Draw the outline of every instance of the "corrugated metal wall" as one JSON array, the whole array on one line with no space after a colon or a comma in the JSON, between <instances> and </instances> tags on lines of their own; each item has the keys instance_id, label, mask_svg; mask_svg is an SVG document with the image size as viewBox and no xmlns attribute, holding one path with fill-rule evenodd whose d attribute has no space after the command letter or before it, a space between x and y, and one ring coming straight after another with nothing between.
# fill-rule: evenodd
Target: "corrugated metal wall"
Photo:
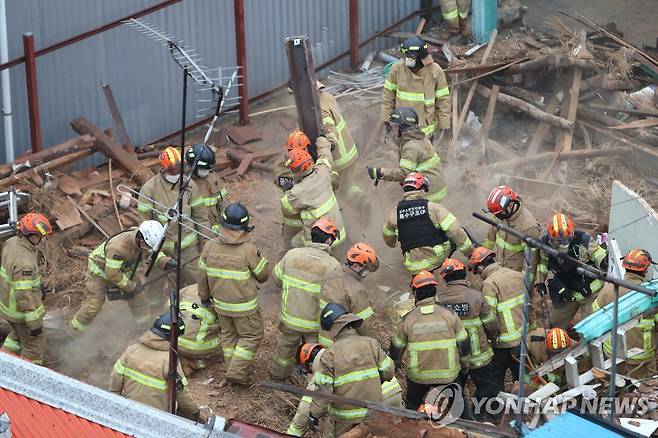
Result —
<instances>
[{"instance_id":1,"label":"corrugated metal wall","mask_svg":"<svg viewBox=\"0 0 658 438\"><path fill-rule=\"evenodd\" d=\"M101 81L110 84L132 140L135 144L142 144L180 128L181 70L171 60L166 49L124 25L43 56L37 59L42 136L45 147L60 143L75 136L68 123L75 117L84 116L104 128L113 127L100 85ZM286 35L307 34L318 47L314 50L316 66L349 48L348 0L245 0L245 13L250 96L256 96L284 83L288 76L283 40ZM34 32L36 50L155 4L158 0L11 0L6 3L10 58L22 56L22 32ZM143 18L180 38L198 51L207 67L236 65L233 4L231 0L186 0ZM419 0L360 0L361 41L419 8ZM29 129L24 66L10 68L15 151L16 156L30 149ZM380 39L362 50L362 55L371 50L390 46L394 40ZM195 121L196 101L190 92L188 121ZM5 157L2 124L0 124L1 162ZM349 62L347 58L331 68L345 68ZM415 23L407 23L406 29L412 29Z\"/></svg>"}]
</instances>

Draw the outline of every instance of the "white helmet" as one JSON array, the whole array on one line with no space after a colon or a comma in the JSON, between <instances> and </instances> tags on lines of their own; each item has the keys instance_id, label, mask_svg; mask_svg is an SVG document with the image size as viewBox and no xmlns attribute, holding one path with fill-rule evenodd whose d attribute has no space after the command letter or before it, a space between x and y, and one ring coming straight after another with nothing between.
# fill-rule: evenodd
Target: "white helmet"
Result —
<instances>
[{"instance_id":1,"label":"white helmet","mask_svg":"<svg viewBox=\"0 0 658 438\"><path fill-rule=\"evenodd\" d=\"M155 220L146 220L140 224L138 229L147 245L153 249L157 246L161 239L164 232L164 228L162 224Z\"/></svg>"}]
</instances>

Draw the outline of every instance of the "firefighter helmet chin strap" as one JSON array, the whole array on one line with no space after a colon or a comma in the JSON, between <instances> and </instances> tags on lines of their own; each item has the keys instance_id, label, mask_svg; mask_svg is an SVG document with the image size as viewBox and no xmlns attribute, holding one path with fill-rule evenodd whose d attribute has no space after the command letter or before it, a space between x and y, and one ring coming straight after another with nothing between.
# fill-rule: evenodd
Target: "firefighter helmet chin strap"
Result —
<instances>
[{"instance_id":1,"label":"firefighter helmet chin strap","mask_svg":"<svg viewBox=\"0 0 658 438\"><path fill-rule=\"evenodd\" d=\"M509 219L515 215L518 211L520 207L520 200L513 200L509 202L509 203L504 210L495 215L500 219L503 220Z\"/></svg>"},{"instance_id":2,"label":"firefighter helmet chin strap","mask_svg":"<svg viewBox=\"0 0 658 438\"><path fill-rule=\"evenodd\" d=\"M365 278L367 275L369 271L366 265L362 265L358 263L354 263L349 261L346 261L346 265L361 278Z\"/></svg>"}]
</instances>

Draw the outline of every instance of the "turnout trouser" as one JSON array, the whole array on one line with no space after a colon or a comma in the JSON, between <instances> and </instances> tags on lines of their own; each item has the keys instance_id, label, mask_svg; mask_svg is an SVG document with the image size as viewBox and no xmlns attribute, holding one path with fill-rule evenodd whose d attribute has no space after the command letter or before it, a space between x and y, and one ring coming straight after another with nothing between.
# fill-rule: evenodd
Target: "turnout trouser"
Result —
<instances>
[{"instance_id":1,"label":"turnout trouser","mask_svg":"<svg viewBox=\"0 0 658 438\"><path fill-rule=\"evenodd\" d=\"M87 274L86 285L86 295L84 300L79 309L73 317L67 324L66 331L72 337L84 332L99 313L104 305L110 284L101 278ZM145 330L152 321L148 311L148 305L146 297L143 292L125 300L129 307L138 327Z\"/></svg>"},{"instance_id":2,"label":"turnout trouser","mask_svg":"<svg viewBox=\"0 0 658 438\"><path fill-rule=\"evenodd\" d=\"M492 362L480 368L469 370L469 375L475 386L475 394L474 396L482 410L474 413L476 419L485 421L488 418L484 409L487 399L496 397L499 391L499 383L492 379L492 372L491 370Z\"/></svg>"},{"instance_id":3,"label":"turnout trouser","mask_svg":"<svg viewBox=\"0 0 658 438\"><path fill-rule=\"evenodd\" d=\"M593 293L581 301L567 301L554 306L550 313L549 317L552 327L558 327L566 330L580 308L583 313L586 316L592 313L592 304L595 300L598 294Z\"/></svg>"},{"instance_id":4,"label":"turnout trouser","mask_svg":"<svg viewBox=\"0 0 658 438\"><path fill-rule=\"evenodd\" d=\"M288 378L291 374L296 362L296 355L298 347L304 342L310 342L317 343L318 339L317 333L305 333L294 331L282 323L279 323L279 331L281 332L275 349L273 361L274 365L270 372L272 379L283 380Z\"/></svg>"},{"instance_id":5,"label":"turnout trouser","mask_svg":"<svg viewBox=\"0 0 658 438\"><path fill-rule=\"evenodd\" d=\"M264 331L262 317L259 310L255 314L241 317L233 317L222 315L218 316L221 329L220 336L226 367L226 379L235 383L244 384L250 383L249 374L249 368L251 363L255 357L257 350L264 336Z\"/></svg>"},{"instance_id":6,"label":"turnout trouser","mask_svg":"<svg viewBox=\"0 0 658 438\"><path fill-rule=\"evenodd\" d=\"M46 340L43 332L33 336L30 330L25 323L16 323L9 321L11 329L4 341L1 350L18 355L38 365L42 365L46 347Z\"/></svg>"}]
</instances>

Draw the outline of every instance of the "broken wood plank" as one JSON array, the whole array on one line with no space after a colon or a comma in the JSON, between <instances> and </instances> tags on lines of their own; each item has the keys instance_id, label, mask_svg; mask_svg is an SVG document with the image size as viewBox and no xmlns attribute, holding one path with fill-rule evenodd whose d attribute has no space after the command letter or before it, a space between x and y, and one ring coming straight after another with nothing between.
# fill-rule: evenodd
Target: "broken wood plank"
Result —
<instances>
[{"instance_id":1,"label":"broken wood plank","mask_svg":"<svg viewBox=\"0 0 658 438\"><path fill-rule=\"evenodd\" d=\"M426 19L423 17L421 17L415 31L415 34L419 36L422 34L424 27L426 23Z\"/></svg>"},{"instance_id":2,"label":"broken wood plank","mask_svg":"<svg viewBox=\"0 0 658 438\"><path fill-rule=\"evenodd\" d=\"M544 142L547 135L550 130L551 125L541 121L532 138L527 150L525 156L534 156ZM560 90L556 90L550 98L544 110L549 114L554 115L556 109L557 109L559 101L558 96Z\"/></svg>"},{"instance_id":3,"label":"broken wood plank","mask_svg":"<svg viewBox=\"0 0 658 438\"><path fill-rule=\"evenodd\" d=\"M101 86L103 90L110 112L112 118L115 122L122 148L123 147L127 152L134 154L135 153L135 149L129 138L126 128L111 89L110 85L105 83L101 82Z\"/></svg>"},{"instance_id":4,"label":"broken wood plank","mask_svg":"<svg viewBox=\"0 0 658 438\"><path fill-rule=\"evenodd\" d=\"M616 127L618 131L620 126L624 126L625 124L615 118L602 113L598 111L587 110L582 104L578 109L578 116L582 119L584 119L597 122L608 127L613 131ZM648 130L641 130L637 131L633 131L621 133L620 134L633 138L652 146L658 146L658 136L653 134Z\"/></svg>"},{"instance_id":5,"label":"broken wood plank","mask_svg":"<svg viewBox=\"0 0 658 438\"><path fill-rule=\"evenodd\" d=\"M551 173L559 155L562 153L571 151L579 100L580 89L582 78L582 71L579 67L573 69L572 83L569 92L569 100L568 105L563 109L564 115L572 125L568 130L559 133L555 146L555 155L544 174L543 179L546 180ZM561 162L557 177L558 182L565 182L566 178L567 166L567 162Z\"/></svg>"},{"instance_id":6,"label":"broken wood plank","mask_svg":"<svg viewBox=\"0 0 658 438\"><path fill-rule=\"evenodd\" d=\"M94 139L91 135L83 135L69 140L61 144L48 148L36 153L22 156L10 163L4 164L0 166L0 178L4 178L9 177L12 173L16 174L28 170L28 166L13 173L13 168L29 161L32 167L45 163L66 155L90 149L93 145Z\"/></svg>"},{"instance_id":7,"label":"broken wood plank","mask_svg":"<svg viewBox=\"0 0 658 438\"><path fill-rule=\"evenodd\" d=\"M505 74L514 74L530 72L546 69L552 69L572 67L572 68L576 67L585 70L599 69L601 66L592 61L580 58L573 57L566 55L559 55L554 54L541 56L532 60L517 64L507 69Z\"/></svg>"},{"instance_id":8,"label":"broken wood plank","mask_svg":"<svg viewBox=\"0 0 658 438\"><path fill-rule=\"evenodd\" d=\"M67 207L65 203L59 202L55 202L51 208L52 214L57 218L55 222L59 229L63 231L68 229L79 225L83 223L83 221L80 212L75 208L71 209L70 207Z\"/></svg>"},{"instance_id":9,"label":"broken wood plank","mask_svg":"<svg viewBox=\"0 0 658 438\"><path fill-rule=\"evenodd\" d=\"M243 175L247 170L252 163L254 157L253 153L247 153L241 161L237 169L236 174L239 176Z\"/></svg>"},{"instance_id":10,"label":"broken wood plank","mask_svg":"<svg viewBox=\"0 0 658 438\"><path fill-rule=\"evenodd\" d=\"M500 183L513 187L520 193L524 193L525 196L540 198L549 199L559 192L564 193L572 193L579 190L584 190L584 188L570 184L561 184L552 182L544 181L522 177L515 175L501 175L501 179Z\"/></svg>"},{"instance_id":11,"label":"broken wood plank","mask_svg":"<svg viewBox=\"0 0 658 438\"><path fill-rule=\"evenodd\" d=\"M476 80L471 83L464 105L457 122L453 127L453 143L450 150L454 151L456 147L456 142L458 138L469 111L471 101L474 96L478 81ZM482 65L486 64L486 62L490 54L497 35L497 30L494 29L480 63ZM453 92L455 92L457 88L453 88Z\"/></svg>"},{"instance_id":12,"label":"broken wood plank","mask_svg":"<svg viewBox=\"0 0 658 438\"><path fill-rule=\"evenodd\" d=\"M57 178L58 188L64 193L68 195L82 195L81 189L78 183L78 180L68 175L62 175Z\"/></svg>"},{"instance_id":13,"label":"broken wood plank","mask_svg":"<svg viewBox=\"0 0 658 438\"><path fill-rule=\"evenodd\" d=\"M22 180L24 180L31 175L37 174L56 169L72 164L95 153L95 150L91 149L86 149L81 151L68 154L33 168L28 171L13 175L0 181L0 188L4 188L17 183Z\"/></svg>"},{"instance_id":14,"label":"broken wood plank","mask_svg":"<svg viewBox=\"0 0 658 438\"><path fill-rule=\"evenodd\" d=\"M272 171L272 167L254 160L258 157L258 153L248 154L234 149L226 151L226 155L231 161L235 163L239 163L239 166L237 172L240 172L242 166L245 165L242 173L238 173L238 175L244 174L249 167L253 167L255 169L270 172ZM249 160L247 162L247 156L250 156Z\"/></svg>"},{"instance_id":15,"label":"broken wood plank","mask_svg":"<svg viewBox=\"0 0 658 438\"><path fill-rule=\"evenodd\" d=\"M610 112L615 112L628 114L637 116L646 117L658 117L658 112L651 112L639 110L621 108L599 104L593 103L588 103L585 108L597 109Z\"/></svg>"},{"instance_id":16,"label":"broken wood plank","mask_svg":"<svg viewBox=\"0 0 658 438\"><path fill-rule=\"evenodd\" d=\"M110 237L108 233L85 211L69 196L67 195L66 197L70 204L76 208L93 226L105 236L105 238L109 238Z\"/></svg>"},{"instance_id":17,"label":"broken wood plank","mask_svg":"<svg viewBox=\"0 0 658 438\"><path fill-rule=\"evenodd\" d=\"M487 153L487 147L489 132L493 119L495 111L495 107L497 102L497 97L500 89L500 85L493 85L492 87L490 96L484 120L480 133L481 137L481 144L480 146L482 155L486 161Z\"/></svg>"},{"instance_id":18,"label":"broken wood plank","mask_svg":"<svg viewBox=\"0 0 658 438\"><path fill-rule=\"evenodd\" d=\"M520 99L499 92L497 100L503 104L518 110L538 120L545 122L562 129L569 130L573 128L575 122L571 122L563 118L549 114L542 110ZM482 85L478 85L476 91L486 98L489 98L491 91L490 89Z\"/></svg>"},{"instance_id":19,"label":"broken wood plank","mask_svg":"<svg viewBox=\"0 0 658 438\"><path fill-rule=\"evenodd\" d=\"M120 216L118 209L114 187L112 169L112 161L110 158L108 161L108 177L110 186L110 190L112 201L118 224L121 230L124 231L124 229Z\"/></svg>"},{"instance_id":20,"label":"broken wood plank","mask_svg":"<svg viewBox=\"0 0 658 438\"><path fill-rule=\"evenodd\" d=\"M495 171L509 170L530 165L540 164L553 159L556 153L552 152L546 152L530 157L526 157L494 163L484 167L488 170ZM621 147L613 149L597 149L579 150L562 153L557 159L557 161L568 160L586 159L609 156L618 156L630 153L631 147Z\"/></svg>"},{"instance_id":21,"label":"broken wood plank","mask_svg":"<svg viewBox=\"0 0 658 438\"><path fill-rule=\"evenodd\" d=\"M620 130L637 129L658 126L658 118L651 118L649 119L636 120L628 123L623 123L619 125L609 128L615 130Z\"/></svg>"},{"instance_id":22,"label":"broken wood plank","mask_svg":"<svg viewBox=\"0 0 658 438\"><path fill-rule=\"evenodd\" d=\"M123 149L108 137L105 133L84 117L72 120L71 125L75 131L81 134L90 134L95 138L94 147L108 157L112 159L130 174L138 184L142 185L154 175L150 170L138 161L136 157Z\"/></svg>"},{"instance_id":23,"label":"broken wood plank","mask_svg":"<svg viewBox=\"0 0 658 438\"><path fill-rule=\"evenodd\" d=\"M251 142L262 139L262 135L258 132L251 126L233 126L228 130L227 134L229 139L235 143L239 145L244 145Z\"/></svg>"}]
</instances>

